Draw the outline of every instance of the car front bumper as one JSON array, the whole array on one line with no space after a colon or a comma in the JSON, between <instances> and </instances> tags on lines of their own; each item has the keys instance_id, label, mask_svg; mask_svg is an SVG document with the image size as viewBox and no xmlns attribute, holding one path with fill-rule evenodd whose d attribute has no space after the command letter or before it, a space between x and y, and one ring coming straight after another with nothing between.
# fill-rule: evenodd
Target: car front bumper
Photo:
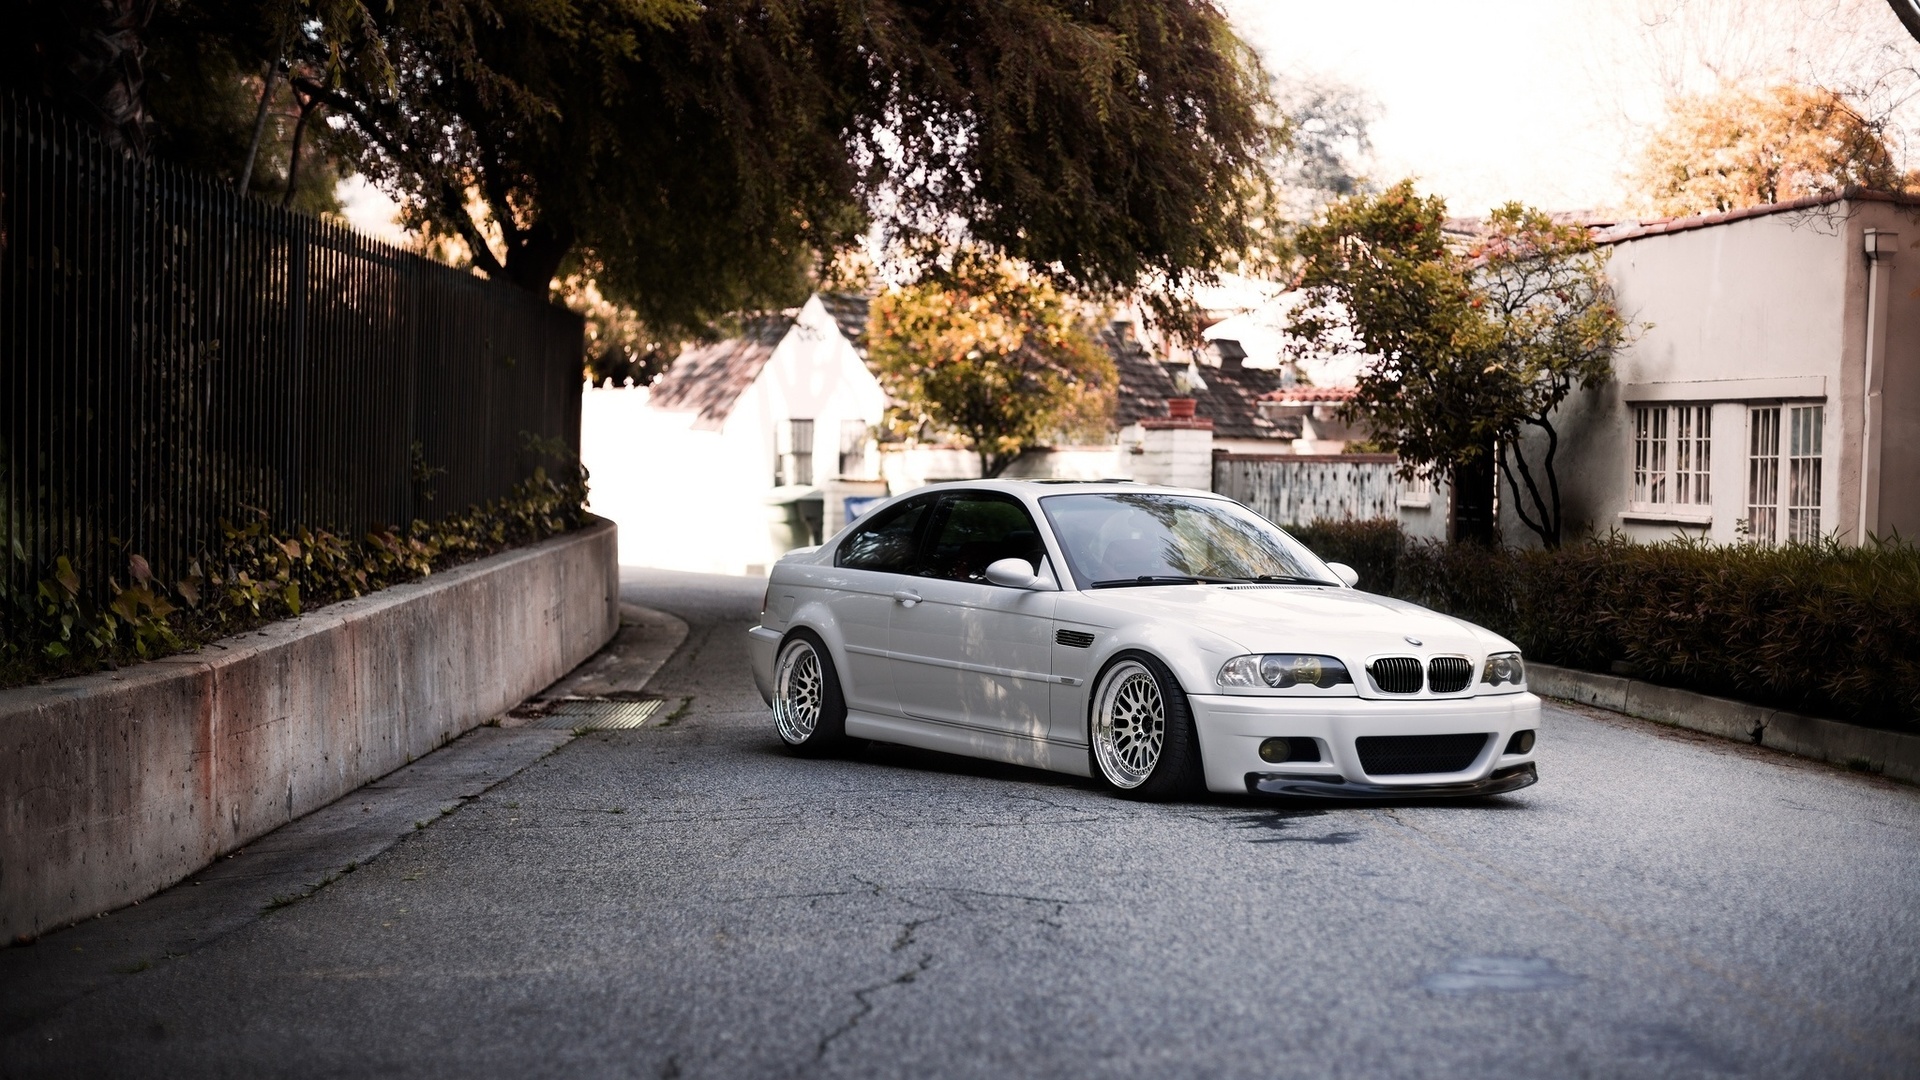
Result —
<instances>
[{"instance_id":1,"label":"car front bumper","mask_svg":"<svg viewBox=\"0 0 1920 1080\"><path fill-rule=\"evenodd\" d=\"M1323 699L1192 694L1189 698L1201 746L1207 787L1217 793L1258 793L1345 798L1441 798L1493 794L1526 786L1537 780L1533 753L1506 753L1515 732L1540 729L1541 703L1537 696L1524 692L1463 698L1396 701L1356 698ZM1413 736L1481 733L1490 736L1470 766L1458 772L1370 775L1363 765L1354 740L1371 736ZM1321 760L1269 762L1258 754L1261 741L1277 737L1314 739Z\"/></svg>"}]
</instances>

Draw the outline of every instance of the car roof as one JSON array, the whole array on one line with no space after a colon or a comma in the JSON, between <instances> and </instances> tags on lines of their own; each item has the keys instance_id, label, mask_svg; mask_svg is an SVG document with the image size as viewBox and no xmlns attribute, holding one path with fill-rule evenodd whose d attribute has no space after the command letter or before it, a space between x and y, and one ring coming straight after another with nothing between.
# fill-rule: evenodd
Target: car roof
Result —
<instances>
[{"instance_id":1,"label":"car roof","mask_svg":"<svg viewBox=\"0 0 1920 1080\"><path fill-rule=\"evenodd\" d=\"M1213 492L1192 488L1139 484L1124 480L1081 480L1042 478L987 479L948 481L926 485L901 494L906 495L948 490L993 490L1006 492L1032 499L1058 494L1115 493L1155 493L1214 499L1228 498Z\"/></svg>"}]
</instances>

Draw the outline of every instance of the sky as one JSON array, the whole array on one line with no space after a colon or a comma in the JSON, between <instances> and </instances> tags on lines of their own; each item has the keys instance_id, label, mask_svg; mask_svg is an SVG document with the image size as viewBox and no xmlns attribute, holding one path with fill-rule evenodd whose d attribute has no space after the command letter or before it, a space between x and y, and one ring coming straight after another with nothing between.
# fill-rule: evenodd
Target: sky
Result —
<instances>
[{"instance_id":1,"label":"sky","mask_svg":"<svg viewBox=\"0 0 1920 1080\"><path fill-rule=\"evenodd\" d=\"M1554 211L1619 206L1625 192L1621 181L1640 142L1662 115L1669 93L1703 92L1724 80L1796 78L1874 87L1891 107L1912 93L1920 52L1882 0L1230 0L1220 0L1236 29L1276 75L1328 75L1363 90L1379 104L1372 177L1383 183L1414 175L1423 189L1444 196L1454 214L1474 215L1513 198ZM1912 106L1896 110L1904 123Z\"/></svg>"}]
</instances>

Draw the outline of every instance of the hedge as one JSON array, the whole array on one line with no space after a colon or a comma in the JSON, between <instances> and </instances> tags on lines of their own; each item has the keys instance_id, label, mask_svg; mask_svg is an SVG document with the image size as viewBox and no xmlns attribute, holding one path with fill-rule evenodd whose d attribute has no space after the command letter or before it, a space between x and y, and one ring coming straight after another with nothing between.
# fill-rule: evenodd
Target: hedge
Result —
<instances>
[{"instance_id":1,"label":"hedge","mask_svg":"<svg viewBox=\"0 0 1920 1080\"><path fill-rule=\"evenodd\" d=\"M1351 563L1361 575L1360 588L1396 596L1485 625L1519 643L1530 659L1596 672L1629 674L1653 682L1881 728L1920 732L1920 550L1901 541L1851 548L1828 542L1816 545L1717 545L1682 539L1641 545L1616 534L1550 550L1517 551L1409 540L1391 519L1362 522L1319 522L1293 531L1324 558Z\"/></svg>"}]
</instances>

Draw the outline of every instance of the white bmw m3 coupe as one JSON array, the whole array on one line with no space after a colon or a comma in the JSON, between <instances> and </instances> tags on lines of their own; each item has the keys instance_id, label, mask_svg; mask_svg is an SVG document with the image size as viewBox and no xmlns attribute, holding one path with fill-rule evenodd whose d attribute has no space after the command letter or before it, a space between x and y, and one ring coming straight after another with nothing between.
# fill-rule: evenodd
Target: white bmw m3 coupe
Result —
<instances>
[{"instance_id":1,"label":"white bmw m3 coupe","mask_svg":"<svg viewBox=\"0 0 1920 1080\"><path fill-rule=\"evenodd\" d=\"M1406 602L1358 591L1352 569L1323 562L1288 534L1237 502L1204 492L1103 482L981 481L929 486L885 502L818 548L793 552L774 565L760 624L750 630L753 673L783 741L800 752L826 751L854 739L878 740L1089 776L1122 795L1166 799L1199 790L1358 798L1459 797L1509 792L1536 782L1533 748L1541 714L1516 645L1484 629Z\"/></svg>"}]
</instances>

